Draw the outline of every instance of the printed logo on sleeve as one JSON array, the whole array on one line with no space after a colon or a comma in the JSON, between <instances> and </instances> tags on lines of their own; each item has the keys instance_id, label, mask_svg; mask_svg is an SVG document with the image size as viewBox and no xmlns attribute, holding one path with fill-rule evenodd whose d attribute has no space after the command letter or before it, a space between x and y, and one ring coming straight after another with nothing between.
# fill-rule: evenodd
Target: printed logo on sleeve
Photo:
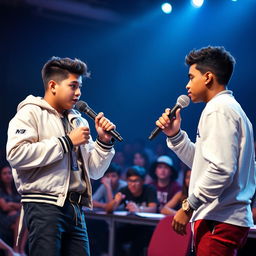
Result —
<instances>
[{"instance_id":1,"label":"printed logo on sleeve","mask_svg":"<svg viewBox=\"0 0 256 256\"><path fill-rule=\"evenodd\" d=\"M16 134L24 134L26 131L26 129L17 129L16 132Z\"/></svg>"}]
</instances>

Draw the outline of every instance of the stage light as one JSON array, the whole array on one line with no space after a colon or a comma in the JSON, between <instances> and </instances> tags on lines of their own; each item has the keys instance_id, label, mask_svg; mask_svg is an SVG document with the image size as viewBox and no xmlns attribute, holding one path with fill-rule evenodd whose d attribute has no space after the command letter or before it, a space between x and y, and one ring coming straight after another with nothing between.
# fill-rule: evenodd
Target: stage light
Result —
<instances>
[{"instance_id":1,"label":"stage light","mask_svg":"<svg viewBox=\"0 0 256 256\"><path fill-rule=\"evenodd\" d=\"M169 14L172 12L172 5L171 4L166 2L167 3L163 3L161 7L161 8L164 13Z\"/></svg>"},{"instance_id":2,"label":"stage light","mask_svg":"<svg viewBox=\"0 0 256 256\"><path fill-rule=\"evenodd\" d=\"M199 8L203 5L204 1L205 0L191 0L192 5L197 8Z\"/></svg>"}]
</instances>

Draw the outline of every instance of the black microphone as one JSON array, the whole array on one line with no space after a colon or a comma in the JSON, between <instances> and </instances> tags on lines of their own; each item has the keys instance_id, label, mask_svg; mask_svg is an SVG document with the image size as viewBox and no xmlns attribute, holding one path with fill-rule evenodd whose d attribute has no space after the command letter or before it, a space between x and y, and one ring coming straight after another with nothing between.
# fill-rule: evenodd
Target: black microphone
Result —
<instances>
[{"instance_id":1,"label":"black microphone","mask_svg":"<svg viewBox=\"0 0 256 256\"><path fill-rule=\"evenodd\" d=\"M76 106L77 109L81 112L83 112L87 114L91 119L95 120L95 118L97 115L97 113L89 107L87 103L83 101L78 101L75 106ZM121 136L116 130L113 129L109 131L106 131L110 134L116 139L120 141L123 141L123 138Z\"/></svg>"},{"instance_id":2,"label":"black microphone","mask_svg":"<svg viewBox=\"0 0 256 256\"><path fill-rule=\"evenodd\" d=\"M183 108L188 106L190 102L190 98L186 95L182 95L178 97L176 104L171 110L169 115L168 116L170 120L175 116L176 112L179 108ZM160 127L156 127L151 133L149 137L147 138L150 140L154 139L162 130Z\"/></svg>"}]
</instances>

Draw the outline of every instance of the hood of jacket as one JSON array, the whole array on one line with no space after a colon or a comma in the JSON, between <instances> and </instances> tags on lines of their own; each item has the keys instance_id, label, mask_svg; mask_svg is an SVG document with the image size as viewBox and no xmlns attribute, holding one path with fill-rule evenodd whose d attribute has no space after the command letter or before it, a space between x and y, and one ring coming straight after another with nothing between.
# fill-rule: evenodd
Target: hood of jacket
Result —
<instances>
[{"instance_id":1,"label":"hood of jacket","mask_svg":"<svg viewBox=\"0 0 256 256\"><path fill-rule=\"evenodd\" d=\"M60 115L57 110L52 107L48 102L41 97L37 96L29 95L21 102L19 104L17 108L17 112L18 111L25 106L29 104L35 105L54 113Z\"/></svg>"}]
</instances>

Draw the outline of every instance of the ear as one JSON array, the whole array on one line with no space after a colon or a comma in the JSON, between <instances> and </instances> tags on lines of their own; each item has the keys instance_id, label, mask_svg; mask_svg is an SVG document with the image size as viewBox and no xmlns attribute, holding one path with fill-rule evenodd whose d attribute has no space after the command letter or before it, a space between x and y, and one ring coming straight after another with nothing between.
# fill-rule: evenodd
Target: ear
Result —
<instances>
[{"instance_id":1,"label":"ear","mask_svg":"<svg viewBox=\"0 0 256 256\"><path fill-rule=\"evenodd\" d=\"M203 75L205 76L205 85L208 86L212 84L213 78L214 78L212 73L211 72L207 72Z\"/></svg>"},{"instance_id":2,"label":"ear","mask_svg":"<svg viewBox=\"0 0 256 256\"><path fill-rule=\"evenodd\" d=\"M57 83L53 80L50 80L48 83L48 87L49 91L51 91L54 95L56 92L56 87Z\"/></svg>"}]
</instances>

